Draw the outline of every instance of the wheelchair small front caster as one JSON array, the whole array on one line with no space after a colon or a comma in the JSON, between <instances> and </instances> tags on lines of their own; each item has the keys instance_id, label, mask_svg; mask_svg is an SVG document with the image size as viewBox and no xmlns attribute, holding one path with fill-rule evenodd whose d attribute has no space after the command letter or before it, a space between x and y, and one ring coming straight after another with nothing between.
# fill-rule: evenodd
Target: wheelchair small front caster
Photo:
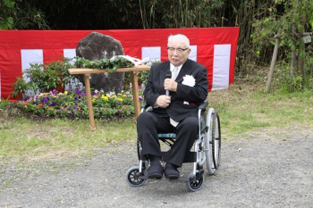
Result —
<instances>
[{"instance_id":1,"label":"wheelchair small front caster","mask_svg":"<svg viewBox=\"0 0 313 208\"><path fill-rule=\"evenodd\" d=\"M188 177L189 181L186 182L187 187L189 190L194 192L200 190L202 187L204 183L204 176L203 172L200 173L197 171L196 175L192 175L194 174L191 172Z\"/></svg>"},{"instance_id":2,"label":"wheelchair small front caster","mask_svg":"<svg viewBox=\"0 0 313 208\"><path fill-rule=\"evenodd\" d=\"M139 167L137 166L133 166L135 167L132 167L127 171L126 176L126 180L130 186L135 187L139 187L143 185L146 181L146 179L139 177L142 176L146 176L145 171L142 172L144 173L140 173L139 171Z\"/></svg>"}]
</instances>

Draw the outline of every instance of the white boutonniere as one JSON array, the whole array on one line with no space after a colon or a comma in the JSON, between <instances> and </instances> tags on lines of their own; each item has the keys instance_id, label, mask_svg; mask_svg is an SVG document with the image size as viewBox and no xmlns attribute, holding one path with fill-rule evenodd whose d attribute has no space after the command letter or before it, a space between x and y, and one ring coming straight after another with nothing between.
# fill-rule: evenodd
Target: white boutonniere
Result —
<instances>
[{"instance_id":1,"label":"white boutonniere","mask_svg":"<svg viewBox=\"0 0 313 208\"><path fill-rule=\"evenodd\" d=\"M182 84L187 86L194 87L195 85L195 78L191 75L186 75L183 77L183 81Z\"/></svg>"}]
</instances>

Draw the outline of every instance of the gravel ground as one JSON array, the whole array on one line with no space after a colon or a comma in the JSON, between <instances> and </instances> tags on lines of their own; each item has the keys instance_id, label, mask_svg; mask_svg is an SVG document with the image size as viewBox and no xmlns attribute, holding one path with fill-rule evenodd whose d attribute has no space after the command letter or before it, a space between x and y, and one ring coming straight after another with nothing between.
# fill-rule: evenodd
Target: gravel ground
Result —
<instances>
[{"instance_id":1,"label":"gravel ground","mask_svg":"<svg viewBox=\"0 0 313 208\"><path fill-rule=\"evenodd\" d=\"M1 164L0 175L1 188L0 193L0 208L33 207L156 207L302 207L313 207L313 127L305 128L296 125L288 128L273 128L255 131L242 134L240 138L227 137L222 144L222 160L221 165L215 176L206 176L203 188L197 192L189 192L184 182L170 182L165 179L159 180L149 180L141 187L135 188L128 185L125 179L125 173L131 167L138 164L134 143L114 144L107 148L97 151L94 156L83 158L53 159L46 161L29 162L23 165L13 161L8 164ZM181 168L181 173L188 174L191 170L190 164Z\"/></svg>"}]
</instances>

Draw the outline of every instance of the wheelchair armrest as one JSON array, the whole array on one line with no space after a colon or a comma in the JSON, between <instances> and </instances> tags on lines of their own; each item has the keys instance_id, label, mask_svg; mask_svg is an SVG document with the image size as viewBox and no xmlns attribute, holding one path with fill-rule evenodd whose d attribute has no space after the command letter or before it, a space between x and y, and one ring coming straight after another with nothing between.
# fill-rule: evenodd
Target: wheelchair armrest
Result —
<instances>
[{"instance_id":1,"label":"wheelchair armrest","mask_svg":"<svg viewBox=\"0 0 313 208\"><path fill-rule=\"evenodd\" d=\"M153 111L152 105L151 107L148 103L145 103L141 105L141 112L148 111Z\"/></svg>"},{"instance_id":2,"label":"wheelchair armrest","mask_svg":"<svg viewBox=\"0 0 313 208\"><path fill-rule=\"evenodd\" d=\"M147 103L145 103L141 105L141 109L145 109L149 107L150 105Z\"/></svg>"},{"instance_id":3,"label":"wheelchair armrest","mask_svg":"<svg viewBox=\"0 0 313 208\"><path fill-rule=\"evenodd\" d=\"M198 108L198 109L203 111L204 110L205 110L208 105L208 101L207 103L206 101L202 103Z\"/></svg>"}]
</instances>

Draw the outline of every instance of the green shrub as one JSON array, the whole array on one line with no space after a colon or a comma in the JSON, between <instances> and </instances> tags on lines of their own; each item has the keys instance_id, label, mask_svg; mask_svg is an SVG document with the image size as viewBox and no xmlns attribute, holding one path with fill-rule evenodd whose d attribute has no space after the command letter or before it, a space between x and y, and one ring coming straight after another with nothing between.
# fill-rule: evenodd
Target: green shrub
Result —
<instances>
[{"instance_id":1,"label":"green shrub","mask_svg":"<svg viewBox=\"0 0 313 208\"><path fill-rule=\"evenodd\" d=\"M27 84L23 78L24 77L17 77L17 81L12 85L14 86L12 86L14 90L13 90L11 94L15 97L17 97L18 94L22 93L22 94L27 90L29 89L29 85Z\"/></svg>"}]
</instances>

